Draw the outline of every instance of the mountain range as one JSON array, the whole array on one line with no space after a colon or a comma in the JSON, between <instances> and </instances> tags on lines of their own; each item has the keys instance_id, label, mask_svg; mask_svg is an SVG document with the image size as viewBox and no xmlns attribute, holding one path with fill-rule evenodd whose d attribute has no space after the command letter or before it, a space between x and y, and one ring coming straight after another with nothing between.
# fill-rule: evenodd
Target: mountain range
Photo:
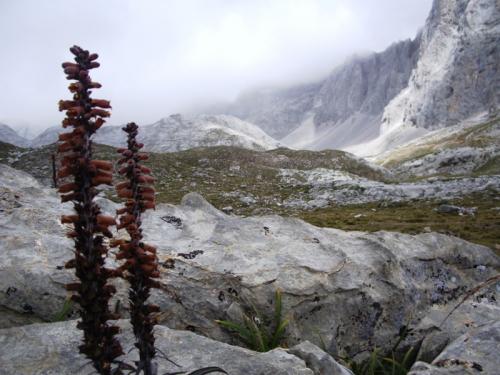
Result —
<instances>
[{"instance_id":1,"label":"mountain range","mask_svg":"<svg viewBox=\"0 0 500 375\"><path fill-rule=\"evenodd\" d=\"M481 114L495 115L498 111L500 100L500 76L499 72L500 50L500 8L496 0L435 0L430 13L423 28L414 39L395 43L382 52L353 58L333 70L329 76L317 83L276 90L267 89L244 94L233 103L216 107L214 111L233 114L256 124L288 146L316 150L331 148L345 149L361 156L373 155L388 150L436 129L452 126Z\"/></svg>"},{"instance_id":2,"label":"mountain range","mask_svg":"<svg viewBox=\"0 0 500 375\"><path fill-rule=\"evenodd\" d=\"M256 150L266 150L278 148L282 145L257 126L229 115L209 115L185 116L178 114L174 114L153 124L141 126L141 131L138 138L144 143L147 150L158 152L173 152L198 147L233 146ZM31 147L36 148L56 142L63 129L59 126L50 127L33 139L27 140L17 135L13 129L5 126L0 128L0 140L22 147ZM119 147L124 146L126 142L126 134L122 131L120 126L104 126L99 130L94 138L94 142Z\"/></svg>"},{"instance_id":3,"label":"mountain range","mask_svg":"<svg viewBox=\"0 0 500 375\"><path fill-rule=\"evenodd\" d=\"M353 57L333 70L330 75L320 81L281 89L262 89L245 93L232 103L215 105L205 111L210 114L189 116L173 115L150 125L142 126L141 134L142 140L150 151L177 151L195 147L229 145L258 150L264 150L285 146L292 148L313 150L342 149L360 156L376 156L436 130L465 123L474 125L474 119L494 118L499 114L500 94L500 9L496 0L435 0L425 24L414 39L394 43L382 52ZM38 147L55 141L60 127L50 128L30 142L2 125L0 129L0 140L22 146ZM119 127L106 126L96 135L96 142L117 146L125 142Z\"/></svg>"}]
</instances>

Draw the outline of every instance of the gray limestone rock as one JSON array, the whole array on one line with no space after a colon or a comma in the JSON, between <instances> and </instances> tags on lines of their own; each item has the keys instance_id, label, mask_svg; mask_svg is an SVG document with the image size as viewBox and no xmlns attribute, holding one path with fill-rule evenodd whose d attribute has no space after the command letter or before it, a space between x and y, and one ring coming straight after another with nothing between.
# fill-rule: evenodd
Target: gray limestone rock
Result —
<instances>
[{"instance_id":1,"label":"gray limestone rock","mask_svg":"<svg viewBox=\"0 0 500 375\"><path fill-rule=\"evenodd\" d=\"M322 375L352 375L352 372L337 362L327 353L308 341L305 341L287 350L289 353L293 354L302 359L306 362L307 366L313 370L315 374Z\"/></svg>"},{"instance_id":2,"label":"gray limestone rock","mask_svg":"<svg viewBox=\"0 0 500 375\"><path fill-rule=\"evenodd\" d=\"M230 311L242 310L251 313L253 305L264 317L272 316L274 293L278 287L282 290L284 315L291 319L286 332L286 342L291 346L306 339L317 344L324 342L329 353L353 356L375 346L388 350L394 342L401 327L408 324L414 327L428 318L430 323L407 339L403 345L411 345L433 329L432 313L438 307L444 311L451 311L465 291L494 275L500 266L499 259L490 249L452 237L435 233L412 235L387 232L365 233L315 227L297 219L276 216L248 217L229 216L215 209L200 196L193 193L185 197L181 205L159 205L156 210L147 214L143 221L146 240L157 246L160 264L162 289L155 292L152 299L163 311L159 321L174 329L189 329L206 336L230 343L238 342L234 336L217 325L213 320L230 318ZM64 235L66 228L59 223L59 215L72 211L70 205L62 206L53 190L43 188L28 175L0 164L1 197L0 234L0 306L10 312L10 318L0 315L2 327L21 323L22 318L49 320L60 310L66 296L63 284L73 279L72 273L60 267L72 256L72 244ZM461 320L452 315L448 328L434 338L432 349L460 335ZM495 287L484 291L480 305L496 306L499 298ZM181 219L181 228L163 220L167 216ZM118 283L118 299L127 300L123 283ZM100 199L106 211L112 212L115 203ZM126 315L126 303L113 306Z\"/></svg>"},{"instance_id":3,"label":"gray limestone rock","mask_svg":"<svg viewBox=\"0 0 500 375\"><path fill-rule=\"evenodd\" d=\"M474 216L477 211L477 208L473 207L464 207L453 205L445 204L443 204L436 208L437 212L446 214L467 215Z\"/></svg>"},{"instance_id":4,"label":"gray limestone rock","mask_svg":"<svg viewBox=\"0 0 500 375\"><path fill-rule=\"evenodd\" d=\"M500 356L498 355L500 344L500 318L498 315L495 320L474 329L456 339L449 345L433 360L431 364L423 362L416 362L409 373L409 375L432 375L451 374L462 375L469 374L497 374L500 366Z\"/></svg>"},{"instance_id":5,"label":"gray limestone rock","mask_svg":"<svg viewBox=\"0 0 500 375\"><path fill-rule=\"evenodd\" d=\"M259 353L221 343L187 331L175 331L162 326L155 327L156 347L166 354L168 358L180 366L180 368L157 356L159 374L177 371L191 371L203 367L214 366L222 368L230 375L314 375L313 370L306 367L304 361L282 349L278 349L265 353ZM76 329L75 320L57 323L39 324L0 330L0 375L60 375L64 374L85 375L92 373L93 368L85 357L78 352L78 346L82 338L81 331ZM133 350L133 338L132 329L127 322L118 322L123 331L119 338L127 355L119 359L131 364L138 359L137 351Z\"/></svg>"}]
</instances>

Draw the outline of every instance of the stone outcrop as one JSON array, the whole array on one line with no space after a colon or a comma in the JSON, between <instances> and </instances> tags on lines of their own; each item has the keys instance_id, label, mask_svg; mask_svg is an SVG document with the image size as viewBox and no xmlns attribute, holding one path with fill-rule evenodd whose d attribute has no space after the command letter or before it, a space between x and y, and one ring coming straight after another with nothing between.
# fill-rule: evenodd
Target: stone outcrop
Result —
<instances>
[{"instance_id":1,"label":"stone outcrop","mask_svg":"<svg viewBox=\"0 0 500 375\"><path fill-rule=\"evenodd\" d=\"M500 321L497 316L496 320L483 325L472 330L456 339L449 345L433 360L431 364L423 362L417 362L413 365L409 375L424 375L479 374L497 374L500 364L500 358L498 355L498 349L500 345Z\"/></svg>"},{"instance_id":2,"label":"stone outcrop","mask_svg":"<svg viewBox=\"0 0 500 375\"><path fill-rule=\"evenodd\" d=\"M237 319L243 310L252 313L251 304L265 316L272 316L274 292L278 288L282 289L284 312L291 320L286 336L289 346L306 339L317 344L324 342L329 353L353 356L375 346L387 349L394 343L402 325L421 326L403 344L411 345L430 332L440 332L434 336L429 352L445 344L466 329L456 313L448 320L449 327L441 333L439 319L455 306L464 292L495 274L500 264L498 257L487 248L452 237L435 233L412 235L384 232L370 234L315 227L297 219L272 216L242 218L223 214L194 192L185 197L180 206L162 205L145 217L143 224L148 241L157 246L162 270L161 280L163 287L152 299L162 307L161 323L176 329L188 329L215 339L235 343L235 338L215 323L215 319ZM0 306L10 314L0 315L1 326L5 327L40 320L51 320L60 311L66 295L62 285L72 279L72 274L61 267L72 255L71 242L63 236L66 230L59 222L59 216L71 209L59 203L55 192L42 188L31 176L2 165L0 169L1 190L0 245ZM498 314L498 292L488 288L469 318L479 324ZM99 202L105 212L112 213L117 205L102 198ZM124 286L120 284L117 298L127 301ZM114 308L126 314L126 305L115 303Z\"/></svg>"},{"instance_id":3,"label":"stone outcrop","mask_svg":"<svg viewBox=\"0 0 500 375\"><path fill-rule=\"evenodd\" d=\"M230 375L258 375L265 374L288 375L311 375L320 374L307 367L304 361L282 349L278 349L265 353L257 353L243 348L227 345L190 332L173 330L160 326L155 327L156 345L170 360L176 363L178 367L157 355L158 374L173 373L179 371L189 372L203 367L214 366L222 368ZM75 320L57 323L45 324L35 324L23 327L0 330L0 375L59 375L63 374L86 375L92 372L92 368L87 359L79 353L78 346L81 341L81 331L77 330ZM119 324L123 332L119 337L126 355L118 359L132 365L139 357L133 345L132 328L124 321Z\"/></svg>"}]
</instances>

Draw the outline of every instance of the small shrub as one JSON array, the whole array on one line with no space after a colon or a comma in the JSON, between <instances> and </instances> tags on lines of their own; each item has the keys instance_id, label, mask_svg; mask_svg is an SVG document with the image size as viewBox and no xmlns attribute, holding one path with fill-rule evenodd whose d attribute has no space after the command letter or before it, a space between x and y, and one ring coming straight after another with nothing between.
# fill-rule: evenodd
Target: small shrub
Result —
<instances>
[{"instance_id":1,"label":"small shrub","mask_svg":"<svg viewBox=\"0 0 500 375\"><path fill-rule=\"evenodd\" d=\"M405 352L401 354L398 354L398 350L399 346L412 330L405 325L400 328L398 335L398 339L392 348L389 356L383 354L379 348L375 348L370 354L369 358L360 363L350 360L346 361L348 365L355 375L406 375L412 366L416 362L422 341L418 342L415 346L411 347Z\"/></svg>"},{"instance_id":2,"label":"small shrub","mask_svg":"<svg viewBox=\"0 0 500 375\"><path fill-rule=\"evenodd\" d=\"M282 301L281 292L278 288L275 293L274 310L274 314L271 319L264 319L254 306L252 306L253 312L251 316L243 314L243 324L225 320L216 320L216 323L227 329L236 333L249 349L261 352L265 352L273 349L279 347L284 337L286 327L289 323L289 319L282 319Z\"/></svg>"},{"instance_id":3,"label":"small shrub","mask_svg":"<svg viewBox=\"0 0 500 375\"><path fill-rule=\"evenodd\" d=\"M72 300L69 298L64 301L63 307L62 305L61 310L56 313L52 320L52 322L57 322L66 320L70 314L74 304Z\"/></svg>"}]
</instances>

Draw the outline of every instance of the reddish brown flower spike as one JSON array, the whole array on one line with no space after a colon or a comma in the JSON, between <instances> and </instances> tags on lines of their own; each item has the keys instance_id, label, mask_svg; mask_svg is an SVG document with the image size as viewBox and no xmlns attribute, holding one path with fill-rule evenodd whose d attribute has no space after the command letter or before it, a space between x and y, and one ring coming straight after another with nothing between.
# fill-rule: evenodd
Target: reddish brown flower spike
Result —
<instances>
[{"instance_id":1,"label":"reddish brown flower spike","mask_svg":"<svg viewBox=\"0 0 500 375\"><path fill-rule=\"evenodd\" d=\"M139 350L139 367L143 368L144 374L151 375L154 367L152 361L155 355L153 328L156 322L152 313L159 311L158 307L147 303L151 288L158 287L159 283L154 279L159 278L158 262L155 248L142 242L141 215L147 209L154 208L154 189L150 184L154 181L150 169L140 165L141 161L147 159L147 154L138 152L144 145L137 143L138 126L134 123L130 123L122 129L128 134L127 148L118 149L122 157L118 163L122 165L118 172L127 179L116 186L118 196L129 199L123 208L117 210L120 223L116 228L126 228L130 238L126 244L120 243L117 259L127 259L122 268L127 270L124 277L130 284L129 296L131 321L137 341L136 345Z\"/></svg>"},{"instance_id":2,"label":"reddish brown flower spike","mask_svg":"<svg viewBox=\"0 0 500 375\"><path fill-rule=\"evenodd\" d=\"M101 85L91 81L87 71L100 65L95 61L98 56L74 45L70 50L75 56L75 62L66 62L62 65L68 79L77 80L69 85L69 90L73 95L73 100L60 100L59 111L66 111L66 117L62 123L63 127L74 127L71 132L61 134L58 139L63 142L58 145L58 151L62 159L60 168L57 175L58 179L71 179L60 184L59 190L62 202L73 201L75 214L62 216L60 222L70 224L74 227L66 236L75 240L75 258L66 263L65 268L74 268L79 281L68 284L66 288L74 293L71 298L81 306L81 319L76 327L84 331L84 340L79 350L90 359L97 372L104 375L121 374L119 370L113 369L114 359L123 353L121 347L115 336L119 328L107 323L110 318L117 318L109 311L108 302L115 289L108 282L109 278L120 273L107 270L104 266L105 256L108 250L104 243L104 236L113 237L108 227L116 224L114 218L100 214L100 209L93 199L98 192L94 187L102 183L111 184L112 165L108 162L92 159L91 137L104 122L103 117L109 117L109 112L93 107L110 108L109 102L102 99L90 99L90 89L97 88Z\"/></svg>"}]
</instances>

